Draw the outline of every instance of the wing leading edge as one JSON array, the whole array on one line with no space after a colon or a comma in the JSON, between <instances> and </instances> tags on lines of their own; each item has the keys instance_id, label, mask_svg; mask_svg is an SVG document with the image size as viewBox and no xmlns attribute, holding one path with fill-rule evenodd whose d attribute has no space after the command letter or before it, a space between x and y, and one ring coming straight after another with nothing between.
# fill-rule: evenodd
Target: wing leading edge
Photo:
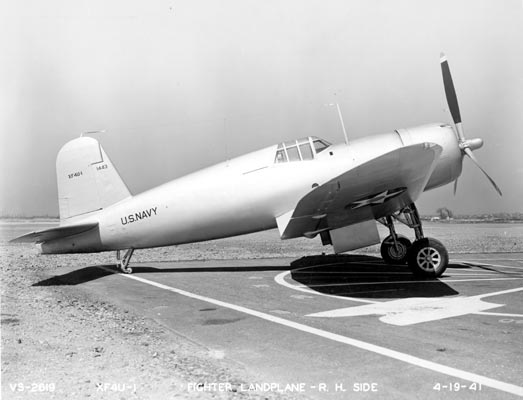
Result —
<instances>
[{"instance_id":1,"label":"wing leading edge","mask_svg":"<svg viewBox=\"0 0 523 400\"><path fill-rule=\"evenodd\" d=\"M336 229L361 222L380 218L390 214L414 202L422 192L428 181L442 150L441 146L430 143L423 143L400 148L371 160L342 174L311 191L299 201L294 210L280 216L277 220L282 240L304 236L311 237L323 231Z\"/></svg>"}]
</instances>

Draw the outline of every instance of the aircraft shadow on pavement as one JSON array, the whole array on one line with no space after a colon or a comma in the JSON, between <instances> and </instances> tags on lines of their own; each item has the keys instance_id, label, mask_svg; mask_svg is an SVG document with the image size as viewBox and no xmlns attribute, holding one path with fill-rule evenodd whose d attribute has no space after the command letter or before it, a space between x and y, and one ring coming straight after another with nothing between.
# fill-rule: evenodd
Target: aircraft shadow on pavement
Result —
<instances>
[{"instance_id":1,"label":"aircraft shadow on pavement","mask_svg":"<svg viewBox=\"0 0 523 400\"><path fill-rule=\"evenodd\" d=\"M225 272L229 273L236 272L263 271L285 271L289 270L289 265L235 266L198 267L162 268L158 268L130 263L134 274L143 273L195 273L218 272ZM76 285L93 281L118 272L115 265L90 266L66 273L62 275L57 275L33 284L32 286L63 286Z\"/></svg>"},{"instance_id":2,"label":"aircraft shadow on pavement","mask_svg":"<svg viewBox=\"0 0 523 400\"><path fill-rule=\"evenodd\" d=\"M423 281L414 277L406 266L392 266L384 264L380 258L362 255L320 255L304 257L294 261L290 265L278 265L275 259L275 265L227 265L225 261L216 266L206 266L163 268L147 266L147 263L131 264L134 274L155 273L207 273L211 272L222 273L272 271L287 271L291 268L291 277L296 281L306 285L318 292L340 296L372 298L434 297L454 295L458 293L440 280ZM100 279L118 272L115 265L89 266L60 275L56 275L36 283L32 286L68 286L77 285ZM455 268L464 268L461 264Z\"/></svg>"},{"instance_id":3,"label":"aircraft shadow on pavement","mask_svg":"<svg viewBox=\"0 0 523 400\"><path fill-rule=\"evenodd\" d=\"M72 271L62 275L56 275L31 285L34 286L64 286L77 285L98 279L113 274L111 271L95 266L89 266L78 270ZM102 267L115 269L114 265L107 265Z\"/></svg>"},{"instance_id":4,"label":"aircraft shadow on pavement","mask_svg":"<svg viewBox=\"0 0 523 400\"><path fill-rule=\"evenodd\" d=\"M330 255L320 256L303 257L291 263L291 276L293 280L307 286L311 289L321 293L339 296L372 298L438 297L449 296L459 294L454 289L438 279L421 279L413 275L407 266L393 266L385 264L381 258L362 255ZM456 265L456 268L463 268L463 265ZM453 268L454 264L448 267Z\"/></svg>"},{"instance_id":5,"label":"aircraft shadow on pavement","mask_svg":"<svg viewBox=\"0 0 523 400\"><path fill-rule=\"evenodd\" d=\"M191 273L214 272L242 272L265 271L284 271L289 270L289 265L263 265L257 266L253 265L245 266L221 266L223 265L212 267L191 267L169 268L160 268L135 265L130 265L133 269L133 273Z\"/></svg>"}]
</instances>

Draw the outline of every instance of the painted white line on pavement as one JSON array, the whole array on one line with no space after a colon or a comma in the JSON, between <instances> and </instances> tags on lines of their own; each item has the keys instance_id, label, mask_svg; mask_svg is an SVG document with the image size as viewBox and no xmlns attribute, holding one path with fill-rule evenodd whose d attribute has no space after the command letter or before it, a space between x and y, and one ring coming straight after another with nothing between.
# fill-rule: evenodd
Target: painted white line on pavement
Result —
<instances>
[{"instance_id":1,"label":"painted white line on pavement","mask_svg":"<svg viewBox=\"0 0 523 400\"><path fill-rule=\"evenodd\" d=\"M276 282L282 284L287 287L297 290L300 290L305 288L322 287L337 287L352 286L375 285L385 285L408 284L431 284L453 282L464 282L487 281L521 280L523 277L499 278L488 278L466 279L450 279L428 280L395 281L386 281L364 282L341 283L325 284L294 285L287 282L283 283L281 279L277 279L281 274L275 278ZM365 302L360 299L355 299L351 298L351 300ZM308 291L317 294L322 294L314 291ZM327 295L331 297L335 297L337 296ZM285 276L288 273L284 273Z\"/></svg>"},{"instance_id":2,"label":"painted white line on pavement","mask_svg":"<svg viewBox=\"0 0 523 400\"><path fill-rule=\"evenodd\" d=\"M519 270L523 270L523 267L513 266L509 266L496 264L486 263L482 262L482 260L476 260L474 261L462 261L467 265L468 265L480 268L483 266L501 268L515 269Z\"/></svg>"},{"instance_id":3,"label":"painted white line on pavement","mask_svg":"<svg viewBox=\"0 0 523 400\"><path fill-rule=\"evenodd\" d=\"M455 269L461 272L459 273L466 274L470 274L474 275L479 273L492 274L499 274L499 272L497 271L493 271L482 269L474 269L458 268L460 269ZM444 274L449 272L452 269L448 267ZM451 272L452 276L456 274L453 272ZM469 265L467 264L462 264L467 266Z\"/></svg>"},{"instance_id":4,"label":"painted white line on pavement","mask_svg":"<svg viewBox=\"0 0 523 400\"><path fill-rule=\"evenodd\" d=\"M487 297L496 296L513 293L521 291L523 291L523 287L518 287L520 288L516 288L508 289L500 291L487 293L474 296L470 296L473 297L480 298Z\"/></svg>"},{"instance_id":5,"label":"painted white line on pavement","mask_svg":"<svg viewBox=\"0 0 523 400\"><path fill-rule=\"evenodd\" d=\"M483 312L482 311L473 313L474 314L484 315L491 316L512 317L514 317L523 318L523 314L517 314L503 313L487 312Z\"/></svg>"},{"instance_id":6,"label":"painted white line on pavement","mask_svg":"<svg viewBox=\"0 0 523 400\"><path fill-rule=\"evenodd\" d=\"M471 272L463 273L454 273L452 272L450 276L449 274L449 277L462 276L468 276L466 277L475 276L491 276L500 275L499 273L495 272L477 272L469 271Z\"/></svg>"},{"instance_id":7,"label":"painted white line on pavement","mask_svg":"<svg viewBox=\"0 0 523 400\"><path fill-rule=\"evenodd\" d=\"M501 391L523 397L523 387L490 378L419 358L414 356L369 343L323 330L251 309L204 296L199 295L142 278L134 275L120 274L120 276L137 281L184 296L234 310L301 331L378 354L446 375L465 380L478 383ZM114 273L115 271L105 267L99 267Z\"/></svg>"},{"instance_id":8,"label":"painted white line on pavement","mask_svg":"<svg viewBox=\"0 0 523 400\"><path fill-rule=\"evenodd\" d=\"M471 260L480 261L508 261L523 262L523 259L509 258L474 258ZM462 260L455 260L458 261L464 261Z\"/></svg>"}]
</instances>

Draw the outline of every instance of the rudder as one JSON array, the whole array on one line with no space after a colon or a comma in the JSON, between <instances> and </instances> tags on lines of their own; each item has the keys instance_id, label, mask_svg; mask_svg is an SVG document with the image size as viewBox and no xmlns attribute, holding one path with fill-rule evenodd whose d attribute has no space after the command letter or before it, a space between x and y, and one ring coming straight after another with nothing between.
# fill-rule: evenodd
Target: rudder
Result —
<instances>
[{"instance_id":1,"label":"rudder","mask_svg":"<svg viewBox=\"0 0 523 400\"><path fill-rule=\"evenodd\" d=\"M65 144L59 152L56 161L56 167L58 190L60 219L62 220L100 210L131 196L130 192L102 147L96 139L89 137L80 137Z\"/></svg>"}]
</instances>

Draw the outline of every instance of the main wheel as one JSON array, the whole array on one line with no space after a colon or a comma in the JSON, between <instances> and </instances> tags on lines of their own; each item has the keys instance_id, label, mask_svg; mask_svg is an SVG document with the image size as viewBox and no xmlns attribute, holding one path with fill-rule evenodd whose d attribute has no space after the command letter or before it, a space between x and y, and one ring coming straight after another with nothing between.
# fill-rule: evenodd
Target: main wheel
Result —
<instances>
[{"instance_id":1,"label":"main wheel","mask_svg":"<svg viewBox=\"0 0 523 400\"><path fill-rule=\"evenodd\" d=\"M394 241L392 235L387 236L381 244L380 252L383 259L387 264L403 264L407 263L408 256L408 250L412 245L409 239L403 236L399 235L397 237L397 248L394 244Z\"/></svg>"},{"instance_id":2,"label":"main wheel","mask_svg":"<svg viewBox=\"0 0 523 400\"><path fill-rule=\"evenodd\" d=\"M435 278L441 276L448 266L448 252L441 242L432 238L424 238L414 242L408 252L408 264L414 274L420 277Z\"/></svg>"}]
</instances>

